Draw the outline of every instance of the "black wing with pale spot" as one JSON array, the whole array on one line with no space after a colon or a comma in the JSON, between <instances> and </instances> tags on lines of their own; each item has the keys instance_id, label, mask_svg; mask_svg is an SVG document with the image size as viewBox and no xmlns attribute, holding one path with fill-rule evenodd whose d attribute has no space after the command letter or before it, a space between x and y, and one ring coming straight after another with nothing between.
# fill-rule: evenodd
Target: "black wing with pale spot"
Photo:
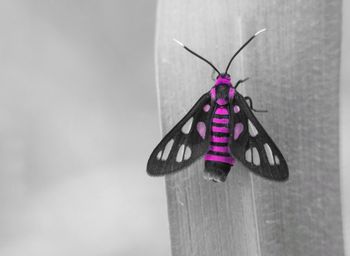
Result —
<instances>
[{"instance_id":1,"label":"black wing with pale spot","mask_svg":"<svg viewBox=\"0 0 350 256\"><path fill-rule=\"evenodd\" d=\"M208 149L209 145L211 116L213 111L211 105L210 93L205 93L186 115L162 140L153 151L148 161L147 168L147 174L154 176L158 176L177 171L191 164L199 157L205 154Z\"/></svg>"},{"instance_id":2,"label":"black wing with pale spot","mask_svg":"<svg viewBox=\"0 0 350 256\"><path fill-rule=\"evenodd\" d=\"M289 173L287 164L283 156L280 151L254 115L243 96L236 91L234 100L230 107L230 126L233 133L230 140L230 144L229 144L232 155L239 159L241 162L255 173L266 178L279 181L283 181L288 179ZM236 111L234 111L235 105L236 107Z\"/></svg>"}]
</instances>

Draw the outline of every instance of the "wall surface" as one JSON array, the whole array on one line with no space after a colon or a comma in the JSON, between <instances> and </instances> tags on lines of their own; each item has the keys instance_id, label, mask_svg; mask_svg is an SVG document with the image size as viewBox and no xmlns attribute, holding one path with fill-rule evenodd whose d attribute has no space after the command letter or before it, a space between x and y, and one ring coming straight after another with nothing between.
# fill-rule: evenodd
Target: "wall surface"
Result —
<instances>
[{"instance_id":1,"label":"wall surface","mask_svg":"<svg viewBox=\"0 0 350 256\"><path fill-rule=\"evenodd\" d=\"M259 38L236 59L230 73L235 81L248 76L252 78L240 91L244 95L250 95L255 101L255 105L269 110L268 114L257 114L259 119L285 155L290 168L290 180L284 184L272 183L251 174L238 163L231 172L225 184L218 185L206 182L202 177L203 161L199 161L183 171L166 178L173 255L279 255L343 255L342 225L339 180L339 76L342 2L338 0L326 1L221 1L160 1L157 26L157 65L162 123L165 132L169 130L201 94L207 91L213 83L210 79L210 67L187 53L180 48L176 50L169 44L170 38L176 38L215 63L221 71L228 60L228 56L258 29L268 27L268 32Z\"/></svg>"}]
</instances>

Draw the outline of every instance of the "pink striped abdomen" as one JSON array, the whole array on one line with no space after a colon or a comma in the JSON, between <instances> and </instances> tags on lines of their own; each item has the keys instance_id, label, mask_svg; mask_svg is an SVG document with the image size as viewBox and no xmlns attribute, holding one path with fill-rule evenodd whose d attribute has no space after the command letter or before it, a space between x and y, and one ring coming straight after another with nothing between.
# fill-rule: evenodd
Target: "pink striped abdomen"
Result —
<instances>
[{"instance_id":1,"label":"pink striped abdomen","mask_svg":"<svg viewBox=\"0 0 350 256\"><path fill-rule=\"evenodd\" d=\"M205 156L205 161L208 162L218 163L222 164L226 164L230 166L234 165L235 159L230 155L228 143L229 143L229 138L230 134L229 129L229 116L228 105L224 106L218 106L214 114L211 125L211 129L210 146L208 151Z\"/></svg>"}]
</instances>

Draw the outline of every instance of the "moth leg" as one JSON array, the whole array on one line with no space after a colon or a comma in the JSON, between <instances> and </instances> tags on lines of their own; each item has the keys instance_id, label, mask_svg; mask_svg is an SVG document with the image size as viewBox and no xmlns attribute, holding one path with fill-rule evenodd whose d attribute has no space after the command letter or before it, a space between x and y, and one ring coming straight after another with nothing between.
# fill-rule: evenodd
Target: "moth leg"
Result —
<instances>
[{"instance_id":1,"label":"moth leg","mask_svg":"<svg viewBox=\"0 0 350 256\"><path fill-rule=\"evenodd\" d=\"M257 110L253 108L253 103L252 99L248 96L247 96L243 98L247 101L248 101L250 109L255 112L269 112L266 110Z\"/></svg>"},{"instance_id":2,"label":"moth leg","mask_svg":"<svg viewBox=\"0 0 350 256\"><path fill-rule=\"evenodd\" d=\"M238 86L242 83L246 82L249 78L248 76L247 78L238 80L234 87L236 90Z\"/></svg>"}]
</instances>

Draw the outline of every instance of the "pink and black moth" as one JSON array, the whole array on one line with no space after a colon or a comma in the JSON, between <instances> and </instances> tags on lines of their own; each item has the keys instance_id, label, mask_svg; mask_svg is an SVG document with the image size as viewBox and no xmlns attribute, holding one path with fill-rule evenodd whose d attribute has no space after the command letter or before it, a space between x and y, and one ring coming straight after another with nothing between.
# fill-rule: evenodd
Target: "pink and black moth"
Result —
<instances>
[{"instance_id":1,"label":"pink and black moth","mask_svg":"<svg viewBox=\"0 0 350 256\"><path fill-rule=\"evenodd\" d=\"M254 109L251 98L242 96L237 90L238 86L247 79L239 80L233 87L228 70L233 60L243 48L251 42L257 35L266 29L262 29L255 34L232 56L224 73L220 73L213 64L176 40L185 49L210 65L218 74L214 85L209 92L205 93L185 116L163 139L153 151L148 161L147 168L148 175L157 176L168 174L183 169L200 157L204 155L205 163L204 178L217 182L224 182L231 168L235 164L237 159L255 173L261 176L272 180L283 181L288 179L289 174L287 164L280 151L254 115L253 112L267 112Z\"/></svg>"}]
</instances>

